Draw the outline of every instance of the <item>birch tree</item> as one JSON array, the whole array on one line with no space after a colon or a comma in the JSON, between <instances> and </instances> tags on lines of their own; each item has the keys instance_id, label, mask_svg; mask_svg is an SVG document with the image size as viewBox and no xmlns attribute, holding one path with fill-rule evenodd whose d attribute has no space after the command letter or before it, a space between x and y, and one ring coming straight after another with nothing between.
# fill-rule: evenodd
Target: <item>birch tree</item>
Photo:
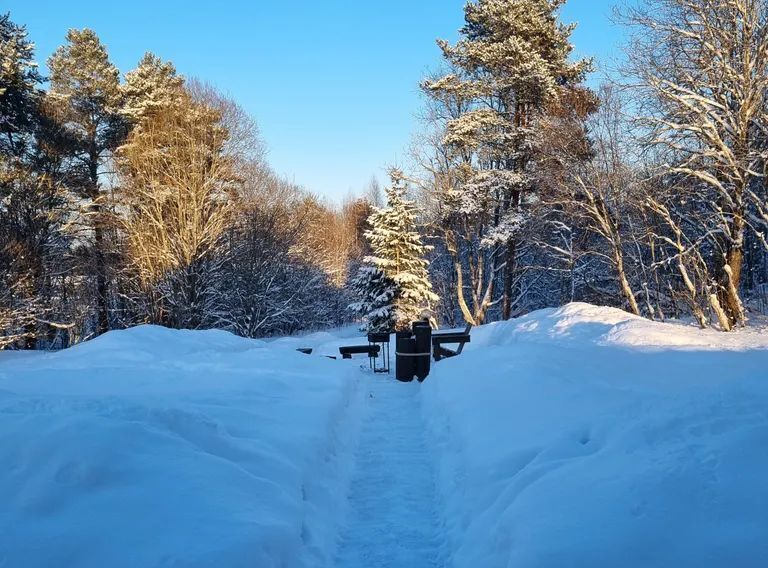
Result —
<instances>
[{"instance_id":1,"label":"birch tree","mask_svg":"<svg viewBox=\"0 0 768 568\"><path fill-rule=\"evenodd\" d=\"M765 172L768 71L768 7L764 0L647 0L640 8L629 10L625 16L637 32L629 50L632 74L640 83L647 102L641 106L643 123L648 131L646 143L660 158L659 174L676 178L680 184L695 187L694 206L688 207L691 214L702 213L714 224L703 229L713 253L713 274L716 299L725 315L720 324L726 331L744 324L746 317L740 293L746 232L751 229L762 231L767 221L763 180Z\"/></svg>"}]
</instances>

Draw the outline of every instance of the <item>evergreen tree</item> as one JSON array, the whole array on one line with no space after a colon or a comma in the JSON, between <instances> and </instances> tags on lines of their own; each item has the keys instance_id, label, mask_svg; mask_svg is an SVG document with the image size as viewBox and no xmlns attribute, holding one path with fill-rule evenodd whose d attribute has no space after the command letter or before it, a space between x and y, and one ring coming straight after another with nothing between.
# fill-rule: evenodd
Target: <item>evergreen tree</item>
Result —
<instances>
[{"instance_id":1,"label":"evergreen tree","mask_svg":"<svg viewBox=\"0 0 768 568\"><path fill-rule=\"evenodd\" d=\"M31 177L27 161L39 97L38 85L41 79L33 60L33 45L28 41L25 28L15 24L7 14L0 17L0 349L23 339L32 339L38 305L30 262L34 260L29 249L29 233L23 225L24 214L29 211L32 198L29 181Z\"/></svg>"},{"instance_id":2,"label":"evergreen tree","mask_svg":"<svg viewBox=\"0 0 768 568\"><path fill-rule=\"evenodd\" d=\"M474 216L482 227L480 238L486 247L494 251L490 260L493 268L488 274L504 271L503 296L503 315L505 319L511 316L512 295L518 240L527 220L523 207L529 194L535 189L537 121L565 90L576 88L591 67L591 60L569 61L572 46L569 39L575 26L559 24L557 12L566 0L476 0L467 3L462 37L454 46L442 40L438 43L453 72L437 79L425 81L423 87L428 96L461 110L447 123L444 141L445 146L463 162L461 195L455 196L460 214ZM476 308L474 316L463 306L465 316L477 323L482 321L493 294L485 294L486 302ZM459 290L459 303L464 303L463 291ZM489 292L493 292L493 281L488 281Z\"/></svg>"},{"instance_id":3,"label":"evergreen tree","mask_svg":"<svg viewBox=\"0 0 768 568\"><path fill-rule=\"evenodd\" d=\"M184 79L178 75L174 66L171 62L165 62L150 52L146 52L136 68L125 75L125 82L122 86L124 101L122 112L129 120L135 124L140 123L146 116L172 104L179 103L184 96Z\"/></svg>"},{"instance_id":4,"label":"evergreen tree","mask_svg":"<svg viewBox=\"0 0 768 568\"><path fill-rule=\"evenodd\" d=\"M58 281L54 278L65 273L60 262L66 251L62 230L67 212L66 205L57 177L56 161L48 152L56 131L45 112L40 84L42 80L34 60L34 45L28 40L25 27L14 24L7 15L0 17L0 346L18 345L32 349L40 336L52 330L51 323L64 314L52 312L53 299L63 295L52 289Z\"/></svg>"},{"instance_id":5,"label":"evergreen tree","mask_svg":"<svg viewBox=\"0 0 768 568\"><path fill-rule=\"evenodd\" d=\"M350 285L352 291L361 299L349 306L349 309L363 320L362 330L368 332L387 332L395 329L396 319L394 302L398 291L395 282L374 265L365 264L360 267Z\"/></svg>"},{"instance_id":6,"label":"evergreen tree","mask_svg":"<svg viewBox=\"0 0 768 568\"><path fill-rule=\"evenodd\" d=\"M10 20L10 15L0 15L0 154L6 158L21 158L29 149L30 135L34 129L36 116L40 100L39 85L42 81L34 57L34 45L27 38L26 28L17 25Z\"/></svg>"},{"instance_id":7,"label":"evergreen tree","mask_svg":"<svg viewBox=\"0 0 768 568\"><path fill-rule=\"evenodd\" d=\"M366 264L357 275L353 287L362 298L361 302L353 305L358 313L365 312L364 319L368 330L406 330L414 320L418 319L424 310L440 299L432 290L427 270L428 263L423 257L430 247L422 244L420 235L416 230L416 211L413 203L405 198L406 190L402 173L395 169L391 172L392 184L386 191L388 207L376 210L369 218L370 230L365 233L373 253L365 259Z\"/></svg>"},{"instance_id":8,"label":"evergreen tree","mask_svg":"<svg viewBox=\"0 0 768 568\"><path fill-rule=\"evenodd\" d=\"M208 324L210 315L217 309L216 282L224 258L220 254L223 235L230 222L233 197L239 182L233 172L233 163L223 152L228 133L221 123L220 113L185 96L182 103L169 106L165 112L148 115L144 123L133 131L118 151L115 161L121 182L119 197L124 214L119 218L125 241L125 259L132 274L137 277L150 308L149 320L176 327L197 328Z\"/></svg>"},{"instance_id":9,"label":"evergreen tree","mask_svg":"<svg viewBox=\"0 0 768 568\"><path fill-rule=\"evenodd\" d=\"M87 206L86 218L93 234L92 256L96 282L97 334L109 330L109 314L107 249L104 197L102 193L102 169L125 134L125 122L120 112L122 101L118 70L109 60L106 49L92 30L69 30L66 37L67 43L56 51L49 60L51 88L47 97L69 137L65 149L70 155L71 169L68 173L70 187Z\"/></svg>"}]
</instances>

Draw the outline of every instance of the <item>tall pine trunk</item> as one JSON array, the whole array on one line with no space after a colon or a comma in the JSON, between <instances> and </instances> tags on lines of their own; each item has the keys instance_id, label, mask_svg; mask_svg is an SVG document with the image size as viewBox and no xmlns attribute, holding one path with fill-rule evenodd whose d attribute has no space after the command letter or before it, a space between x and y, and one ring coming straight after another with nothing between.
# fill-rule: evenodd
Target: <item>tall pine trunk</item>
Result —
<instances>
[{"instance_id":1,"label":"tall pine trunk","mask_svg":"<svg viewBox=\"0 0 768 568\"><path fill-rule=\"evenodd\" d=\"M89 160L89 171L91 188L90 192L93 230L94 230L94 252L96 287L97 335L101 335L109 330L108 287L106 269L106 261L104 252L105 244L102 207L100 202L99 181L98 175L99 155L96 149L95 131L92 138Z\"/></svg>"},{"instance_id":2,"label":"tall pine trunk","mask_svg":"<svg viewBox=\"0 0 768 568\"><path fill-rule=\"evenodd\" d=\"M514 284L514 280L516 265L517 241L515 238L510 238L507 244L505 256L506 256L504 275L503 297L502 306L502 319L507 320L511 319L512 309L512 299Z\"/></svg>"}]
</instances>

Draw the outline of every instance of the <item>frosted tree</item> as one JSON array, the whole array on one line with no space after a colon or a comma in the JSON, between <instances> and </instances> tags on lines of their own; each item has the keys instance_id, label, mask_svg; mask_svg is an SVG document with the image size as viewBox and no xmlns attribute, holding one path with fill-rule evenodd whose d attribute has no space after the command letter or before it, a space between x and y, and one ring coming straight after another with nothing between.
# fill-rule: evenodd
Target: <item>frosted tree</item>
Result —
<instances>
[{"instance_id":1,"label":"frosted tree","mask_svg":"<svg viewBox=\"0 0 768 568\"><path fill-rule=\"evenodd\" d=\"M222 153L229 132L220 125L220 113L186 98L184 104L171 105L165 112L152 114L141 128L134 129L118 153L116 163L121 184L121 206L126 213L120 218L126 245L126 260L149 302L149 320L183 328L196 328L206 325L219 299L215 292L215 280L225 259L219 253L225 231L229 225L232 209L232 199L237 183L232 170L232 161Z\"/></svg>"},{"instance_id":2,"label":"frosted tree","mask_svg":"<svg viewBox=\"0 0 768 568\"><path fill-rule=\"evenodd\" d=\"M38 89L42 79L34 59L34 44L28 39L26 29L12 22L8 14L0 16L0 151L3 156L18 157L28 149L27 135L32 129L40 98Z\"/></svg>"},{"instance_id":3,"label":"frosted tree","mask_svg":"<svg viewBox=\"0 0 768 568\"><path fill-rule=\"evenodd\" d=\"M350 283L351 290L358 296L359 300L349 305L349 309L363 320L362 330L369 332L386 332L395 329L396 319L394 302L398 291L395 282L375 266L368 264L363 264Z\"/></svg>"},{"instance_id":4,"label":"frosted tree","mask_svg":"<svg viewBox=\"0 0 768 568\"><path fill-rule=\"evenodd\" d=\"M122 113L134 123L139 123L148 115L172 104L181 102L184 95L183 87L184 83L183 78L177 75L174 65L170 62L164 62L150 51L142 57L136 69L125 74L125 82L121 87L124 99Z\"/></svg>"},{"instance_id":5,"label":"frosted tree","mask_svg":"<svg viewBox=\"0 0 768 568\"><path fill-rule=\"evenodd\" d=\"M438 296L433 292L427 269L428 263L423 257L430 247L423 244L416 228L416 211L412 202L405 198L406 189L402 172L398 170L391 170L392 185L386 191L388 207L376 210L369 218L370 229L365 234L373 253L365 259L366 264L357 275L354 286L362 297L357 312L368 312L363 316L369 330L398 330L407 329L411 322L419 318L423 311L439 300Z\"/></svg>"},{"instance_id":6,"label":"frosted tree","mask_svg":"<svg viewBox=\"0 0 768 568\"><path fill-rule=\"evenodd\" d=\"M70 189L82 200L84 220L93 237L91 253L96 283L97 334L109 330L109 279L107 261L107 231L105 209L106 194L101 190L106 165L125 134L125 124L121 113L121 94L118 69L110 62L107 51L95 33L90 29L74 30L67 32L67 43L57 49L48 62L51 86L47 98L67 136L66 152L70 155L71 169L68 173Z\"/></svg>"},{"instance_id":7,"label":"frosted tree","mask_svg":"<svg viewBox=\"0 0 768 568\"><path fill-rule=\"evenodd\" d=\"M627 20L637 30L630 51L630 69L634 81L643 87L642 123L649 133L647 143L659 157L659 174L676 180L679 191L690 191L683 227L696 227L701 238L689 232L689 241L713 249L711 307L724 331L744 324L746 316L740 293L748 230L753 229L757 240L766 245L765 231L768 226L768 211L765 193L766 135L768 131L768 25L768 5L763 0L647 0L628 12Z\"/></svg>"},{"instance_id":8,"label":"frosted tree","mask_svg":"<svg viewBox=\"0 0 768 568\"><path fill-rule=\"evenodd\" d=\"M451 188L457 209L450 217L471 218L475 235L491 253L487 261L476 259L472 264L491 264L475 274L484 274L486 279L471 289L482 289L473 310L468 306L462 286L457 289L459 304L468 322L481 323L492 301L497 273L503 272L502 315L507 319L512 313L517 251L528 218L523 208L536 186L536 163L537 121L551 103L557 101L563 91L577 87L591 67L591 60L569 61L572 46L569 39L575 26L559 24L557 11L566 0L478 0L467 3L461 39L454 45L442 40L438 43L451 70L448 74L423 82L423 89L430 98L449 110L442 142L461 164L456 185ZM461 260L453 243L448 243L449 250L455 250L457 271ZM467 235L447 237L455 242ZM457 275L457 282L462 283L462 275Z\"/></svg>"},{"instance_id":9,"label":"frosted tree","mask_svg":"<svg viewBox=\"0 0 768 568\"><path fill-rule=\"evenodd\" d=\"M29 183L30 175L27 160L33 140L32 135L40 97L38 87L42 80L33 59L34 49L24 28L15 24L7 14L0 16L0 349L10 346L22 339L27 340L33 338L38 314L38 305L34 275L34 268L38 263L40 255L34 254L34 233L25 219L35 220L39 212L35 198L34 183Z\"/></svg>"},{"instance_id":10,"label":"frosted tree","mask_svg":"<svg viewBox=\"0 0 768 568\"><path fill-rule=\"evenodd\" d=\"M58 174L60 163L54 156L52 131L56 130L43 105L42 79L34 59L34 44L28 39L26 29L14 23L8 15L0 16L0 347L13 345L34 348L39 340L52 337L59 325L54 321L62 318L67 295L60 286L66 270L62 265L67 252L67 240L62 231L69 212ZM53 306L58 306L58 313L54 313Z\"/></svg>"}]
</instances>

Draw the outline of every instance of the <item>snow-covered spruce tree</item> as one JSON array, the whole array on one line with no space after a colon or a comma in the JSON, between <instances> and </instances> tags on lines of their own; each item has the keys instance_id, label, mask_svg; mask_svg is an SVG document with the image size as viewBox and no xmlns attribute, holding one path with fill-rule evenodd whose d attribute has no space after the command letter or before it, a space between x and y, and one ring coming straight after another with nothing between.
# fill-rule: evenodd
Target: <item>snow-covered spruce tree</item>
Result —
<instances>
[{"instance_id":1,"label":"snow-covered spruce tree","mask_svg":"<svg viewBox=\"0 0 768 568\"><path fill-rule=\"evenodd\" d=\"M438 296L433 292L427 271L428 263L423 257L430 247L423 244L416 228L416 212L412 202L405 198L406 189L402 172L393 169L390 174L392 183L386 192L388 203L386 208L376 209L369 219L370 229L365 234L373 253L365 259L366 264L362 267L353 283L353 288L361 296L361 301L352 305L352 309L363 315L366 331L386 331L407 329L413 321L419 318L423 311L439 300Z\"/></svg>"},{"instance_id":2,"label":"snow-covered spruce tree","mask_svg":"<svg viewBox=\"0 0 768 568\"><path fill-rule=\"evenodd\" d=\"M512 315L514 285L518 280L517 253L529 219L523 206L534 199L537 170L536 152L538 120L565 90L577 88L590 68L591 60L568 61L572 46L569 39L575 26L558 22L558 10L566 0L476 0L466 3L465 26L460 30L462 37L454 46L442 40L438 43L451 70L449 74L425 81L422 86L427 96L453 112L438 114L451 117L445 122L443 144L458 163L459 181L452 197L457 206L456 213L447 217L472 220L474 235L446 235L448 250L455 250L456 269L461 270L460 253L451 242L479 240L491 258L474 261L475 265L487 264L485 280L471 290L484 289L472 309L467 304L462 285L457 290L459 304L466 320L481 324L495 295L494 288L497 273L502 273L502 314L505 319ZM457 274L457 282L461 284L463 275Z\"/></svg>"},{"instance_id":3,"label":"snow-covered spruce tree","mask_svg":"<svg viewBox=\"0 0 768 568\"><path fill-rule=\"evenodd\" d=\"M386 276L382 271L372 264L365 264L360 267L350 285L353 292L359 297L359 301L350 305L349 309L358 316L362 318L363 323L361 330L369 332L384 332L394 330L396 321L394 301L397 295L397 287L394 281Z\"/></svg>"}]
</instances>

